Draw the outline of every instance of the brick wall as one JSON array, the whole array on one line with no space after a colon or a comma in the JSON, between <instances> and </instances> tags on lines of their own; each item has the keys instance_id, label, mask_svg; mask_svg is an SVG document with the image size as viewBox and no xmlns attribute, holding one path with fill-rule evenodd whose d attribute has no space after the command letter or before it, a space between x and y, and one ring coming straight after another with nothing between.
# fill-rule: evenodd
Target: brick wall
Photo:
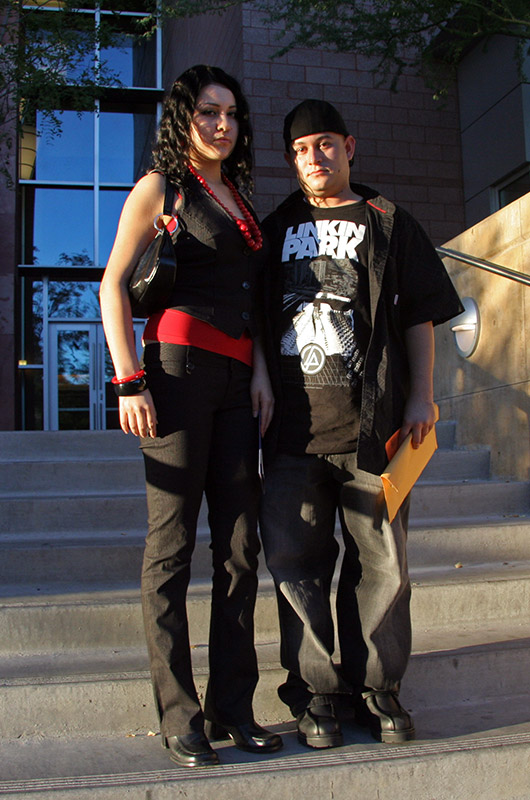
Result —
<instances>
[{"instance_id":1,"label":"brick wall","mask_svg":"<svg viewBox=\"0 0 530 800\"><path fill-rule=\"evenodd\" d=\"M341 112L358 145L351 179L373 186L411 212L424 226L435 243L439 244L458 234L464 227L459 120L455 93L451 94L443 107L432 98L432 94L418 78L411 75L402 78L398 93L377 86L377 77L371 71L372 64L365 58L352 54L337 54L314 50L295 49L281 57L271 58L281 45L281 30L269 27L260 13L246 5L242 10L243 62L243 84L253 112L256 192L254 200L260 214L266 213L297 186L283 158L282 124L285 114L302 99L309 97L324 99L334 103Z\"/></svg>"},{"instance_id":2,"label":"brick wall","mask_svg":"<svg viewBox=\"0 0 530 800\"><path fill-rule=\"evenodd\" d=\"M221 14L210 14L187 18L170 23L165 27L163 65L163 78L164 86L169 89L174 80L186 69L196 64L203 63L218 66L240 80L243 73L242 56L242 6L236 6Z\"/></svg>"}]
</instances>

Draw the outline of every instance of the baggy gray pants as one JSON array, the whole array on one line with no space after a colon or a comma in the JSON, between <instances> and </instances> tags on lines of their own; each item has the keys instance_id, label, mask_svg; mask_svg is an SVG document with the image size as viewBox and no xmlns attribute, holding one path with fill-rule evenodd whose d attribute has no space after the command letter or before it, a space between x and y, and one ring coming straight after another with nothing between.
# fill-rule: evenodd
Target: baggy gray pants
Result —
<instances>
[{"instance_id":1,"label":"baggy gray pants","mask_svg":"<svg viewBox=\"0 0 530 800\"><path fill-rule=\"evenodd\" d=\"M407 665L411 647L410 590L406 553L406 537L409 503L407 499L391 525L380 497L381 483L379 477L356 468L356 453L329 455L297 455L279 454L268 468L260 519L260 528L267 564L276 584L281 634L281 662L290 675L278 692L296 716L307 706L313 695L357 694L365 688L397 690ZM339 514L345 549L337 591L337 618L341 665L334 664L335 633L330 600L331 583L340 548L334 534L337 510Z\"/></svg>"}]
</instances>

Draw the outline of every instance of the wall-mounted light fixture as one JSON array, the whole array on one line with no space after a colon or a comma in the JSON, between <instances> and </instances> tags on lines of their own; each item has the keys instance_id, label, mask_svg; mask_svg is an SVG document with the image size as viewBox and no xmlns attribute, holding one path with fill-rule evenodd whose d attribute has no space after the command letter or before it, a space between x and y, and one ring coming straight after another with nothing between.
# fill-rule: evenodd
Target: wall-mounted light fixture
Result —
<instances>
[{"instance_id":1,"label":"wall-mounted light fixture","mask_svg":"<svg viewBox=\"0 0 530 800\"><path fill-rule=\"evenodd\" d=\"M477 347L480 333L480 314L479 309L475 301L470 297L465 297L460 300L465 309L462 313L451 320L451 329L454 335L456 348L458 352L462 357L467 358L473 354Z\"/></svg>"}]
</instances>

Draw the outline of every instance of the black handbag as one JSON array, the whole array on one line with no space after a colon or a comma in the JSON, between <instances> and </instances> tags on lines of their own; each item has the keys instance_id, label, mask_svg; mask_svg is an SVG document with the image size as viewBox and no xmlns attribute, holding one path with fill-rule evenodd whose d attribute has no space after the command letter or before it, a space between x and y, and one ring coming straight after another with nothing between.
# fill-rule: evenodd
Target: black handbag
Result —
<instances>
[{"instance_id":1,"label":"black handbag","mask_svg":"<svg viewBox=\"0 0 530 800\"><path fill-rule=\"evenodd\" d=\"M177 265L174 244L179 228L178 218L173 217L176 222L176 227L171 234L164 225L160 229L157 223L162 215L172 216L175 189L166 178L166 187L164 201L163 214L157 215L154 221L154 227L159 231L139 260L129 280L128 291L133 317L145 318L164 308L170 296L176 280Z\"/></svg>"}]
</instances>

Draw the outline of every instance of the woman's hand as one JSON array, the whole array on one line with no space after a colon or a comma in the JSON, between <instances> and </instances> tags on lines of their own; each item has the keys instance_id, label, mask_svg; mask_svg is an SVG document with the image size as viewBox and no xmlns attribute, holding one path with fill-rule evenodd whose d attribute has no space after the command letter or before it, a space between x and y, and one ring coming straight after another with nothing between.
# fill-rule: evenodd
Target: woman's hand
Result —
<instances>
[{"instance_id":1,"label":"woman's hand","mask_svg":"<svg viewBox=\"0 0 530 800\"><path fill-rule=\"evenodd\" d=\"M250 385L250 391L253 415L256 419L260 415L260 432L263 437L272 419L274 410L274 398L262 346L258 336L253 343L253 373Z\"/></svg>"},{"instance_id":2,"label":"woman's hand","mask_svg":"<svg viewBox=\"0 0 530 800\"><path fill-rule=\"evenodd\" d=\"M156 438L157 421L156 412L153 400L149 390L146 390L140 394L129 396L124 396L119 398L119 416L121 429L127 434L129 432L136 436Z\"/></svg>"},{"instance_id":3,"label":"woman's hand","mask_svg":"<svg viewBox=\"0 0 530 800\"><path fill-rule=\"evenodd\" d=\"M263 437L272 419L274 408L274 398L268 374L266 370L257 370L255 369L251 380L250 389L253 416L256 418L260 415L260 430Z\"/></svg>"}]
</instances>

